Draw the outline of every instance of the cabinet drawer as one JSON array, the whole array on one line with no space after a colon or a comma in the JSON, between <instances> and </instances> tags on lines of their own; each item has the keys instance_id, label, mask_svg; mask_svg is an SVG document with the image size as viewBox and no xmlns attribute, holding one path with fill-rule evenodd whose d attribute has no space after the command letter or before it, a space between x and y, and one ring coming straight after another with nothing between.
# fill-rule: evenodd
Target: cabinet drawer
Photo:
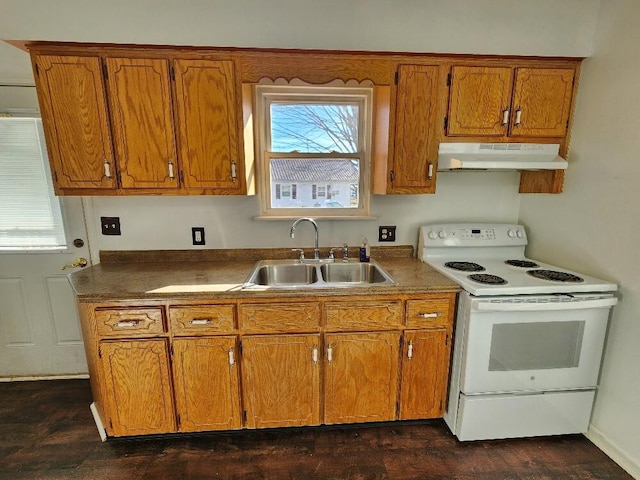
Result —
<instances>
[{"instance_id":1,"label":"cabinet drawer","mask_svg":"<svg viewBox=\"0 0 640 480\"><path fill-rule=\"evenodd\" d=\"M451 322L450 317L450 302L449 298L435 298L427 300L408 300L406 303L406 323L408 327L420 328L439 327L445 327L449 326Z\"/></svg>"},{"instance_id":2,"label":"cabinet drawer","mask_svg":"<svg viewBox=\"0 0 640 480\"><path fill-rule=\"evenodd\" d=\"M172 334L179 336L183 335L206 334L229 333L234 331L235 305L200 305L196 306L169 306L169 317Z\"/></svg>"},{"instance_id":3,"label":"cabinet drawer","mask_svg":"<svg viewBox=\"0 0 640 480\"><path fill-rule=\"evenodd\" d=\"M239 320L240 328L245 332L253 333L256 332L295 332L314 331L318 330L320 322L320 307L318 303L314 302L306 302L302 303L259 303L241 304L239 307Z\"/></svg>"},{"instance_id":4,"label":"cabinet drawer","mask_svg":"<svg viewBox=\"0 0 640 480\"><path fill-rule=\"evenodd\" d=\"M403 310L401 301L381 301L372 300L368 301L334 302L326 302L325 307L326 325L328 328L361 329L371 330L382 329L391 329L399 327L402 322L402 318Z\"/></svg>"},{"instance_id":5,"label":"cabinet drawer","mask_svg":"<svg viewBox=\"0 0 640 480\"><path fill-rule=\"evenodd\" d=\"M117 337L148 336L157 334L161 334L165 331L163 319L163 307L159 306L157 307L148 307L117 309L95 309L95 316L98 335L104 337L116 336Z\"/></svg>"}]
</instances>

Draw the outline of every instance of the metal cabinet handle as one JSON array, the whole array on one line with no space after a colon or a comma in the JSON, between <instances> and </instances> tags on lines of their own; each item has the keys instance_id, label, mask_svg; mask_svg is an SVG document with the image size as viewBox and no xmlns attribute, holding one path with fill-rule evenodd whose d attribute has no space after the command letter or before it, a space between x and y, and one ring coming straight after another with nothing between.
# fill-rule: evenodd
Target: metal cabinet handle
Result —
<instances>
[{"instance_id":1,"label":"metal cabinet handle","mask_svg":"<svg viewBox=\"0 0 640 480\"><path fill-rule=\"evenodd\" d=\"M312 351L312 360L314 364L317 364L318 360L318 349L317 345L314 345Z\"/></svg>"},{"instance_id":2,"label":"metal cabinet handle","mask_svg":"<svg viewBox=\"0 0 640 480\"><path fill-rule=\"evenodd\" d=\"M522 112L520 108L519 107L516 111L516 114L515 121L514 125L517 126L521 124L521 118Z\"/></svg>"},{"instance_id":3,"label":"metal cabinet handle","mask_svg":"<svg viewBox=\"0 0 640 480\"><path fill-rule=\"evenodd\" d=\"M427 176L428 180L432 180L433 178L433 163L429 162L428 165L428 172Z\"/></svg>"},{"instance_id":4,"label":"metal cabinet handle","mask_svg":"<svg viewBox=\"0 0 640 480\"><path fill-rule=\"evenodd\" d=\"M170 179L174 179L174 168L173 163L170 159L168 162L168 175Z\"/></svg>"},{"instance_id":5,"label":"metal cabinet handle","mask_svg":"<svg viewBox=\"0 0 640 480\"><path fill-rule=\"evenodd\" d=\"M331 363L333 358L333 349L332 345L328 345L327 350L327 359L328 363Z\"/></svg>"},{"instance_id":6,"label":"metal cabinet handle","mask_svg":"<svg viewBox=\"0 0 640 480\"><path fill-rule=\"evenodd\" d=\"M234 349L232 348L230 348L228 353L228 357L229 365L232 366L235 364Z\"/></svg>"},{"instance_id":7,"label":"metal cabinet handle","mask_svg":"<svg viewBox=\"0 0 640 480\"><path fill-rule=\"evenodd\" d=\"M236 163L237 162L233 161L231 163L231 173L232 181L235 182L236 182L237 178L236 167Z\"/></svg>"},{"instance_id":8,"label":"metal cabinet handle","mask_svg":"<svg viewBox=\"0 0 640 480\"><path fill-rule=\"evenodd\" d=\"M136 327L141 322L138 320L133 320L129 321L118 321L115 325L116 327L120 327L124 328L129 327Z\"/></svg>"},{"instance_id":9,"label":"metal cabinet handle","mask_svg":"<svg viewBox=\"0 0 640 480\"><path fill-rule=\"evenodd\" d=\"M194 325L206 325L212 322L211 318L199 318L197 319L195 318L191 320L190 319L189 324Z\"/></svg>"},{"instance_id":10,"label":"metal cabinet handle","mask_svg":"<svg viewBox=\"0 0 640 480\"><path fill-rule=\"evenodd\" d=\"M503 110L503 120L502 124L503 126L507 126L509 121L509 110L508 108Z\"/></svg>"},{"instance_id":11,"label":"metal cabinet handle","mask_svg":"<svg viewBox=\"0 0 640 480\"><path fill-rule=\"evenodd\" d=\"M107 160L105 158L104 163L104 174L106 178L111 179L110 165L109 164Z\"/></svg>"},{"instance_id":12,"label":"metal cabinet handle","mask_svg":"<svg viewBox=\"0 0 640 480\"><path fill-rule=\"evenodd\" d=\"M407 352L407 356L408 360L411 360L413 355L413 343L411 340L408 345Z\"/></svg>"},{"instance_id":13,"label":"metal cabinet handle","mask_svg":"<svg viewBox=\"0 0 640 480\"><path fill-rule=\"evenodd\" d=\"M419 313L416 315L420 318L425 318L423 319L430 318L436 318L441 315L439 314L441 313Z\"/></svg>"}]
</instances>

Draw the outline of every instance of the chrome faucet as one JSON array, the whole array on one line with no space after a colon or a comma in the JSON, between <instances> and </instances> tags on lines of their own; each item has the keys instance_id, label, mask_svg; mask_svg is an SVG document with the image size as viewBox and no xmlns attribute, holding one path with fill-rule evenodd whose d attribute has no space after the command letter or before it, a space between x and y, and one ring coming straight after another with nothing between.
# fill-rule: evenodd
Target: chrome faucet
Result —
<instances>
[{"instance_id":1,"label":"chrome faucet","mask_svg":"<svg viewBox=\"0 0 640 480\"><path fill-rule=\"evenodd\" d=\"M311 218L307 217L303 217L294 221L291 227L290 232L290 237L295 239L295 229L298 224L303 221L308 221L313 225L315 232L314 255L314 260L319 260L320 256L319 254L318 231L318 226L316 222Z\"/></svg>"}]
</instances>

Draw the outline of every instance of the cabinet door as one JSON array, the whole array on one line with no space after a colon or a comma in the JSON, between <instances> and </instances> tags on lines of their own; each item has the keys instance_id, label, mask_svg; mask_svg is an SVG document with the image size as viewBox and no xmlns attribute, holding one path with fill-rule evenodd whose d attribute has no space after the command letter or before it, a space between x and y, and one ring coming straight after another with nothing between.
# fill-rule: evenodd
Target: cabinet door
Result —
<instances>
[{"instance_id":1,"label":"cabinet door","mask_svg":"<svg viewBox=\"0 0 640 480\"><path fill-rule=\"evenodd\" d=\"M60 193L58 189L76 188L109 189L116 189L116 175L108 123L105 94L101 65L98 57L55 56L37 55L34 58L36 86L43 119L43 123L56 193Z\"/></svg>"},{"instance_id":2,"label":"cabinet door","mask_svg":"<svg viewBox=\"0 0 640 480\"><path fill-rule=\"evenodd\" d=\"M564 137L567 130L573 91L574 69L517 68L516 72L513 103L513 109L511 115L511 135L526 137Z\"/></svg>"},{"instance_id":3,"label":"cabinet door","mask_svg":"<svg viewBox=\"0 0 640 480\"><path fill-rule=\"evenodd\" d=\"M191 338L174 339L172 345L176 408L178 416L179 430L185 432L212 430L239 429L241 426L238 370L236 362L236 336L225 336L223 337Z\"/></svg>"},{"instance_id":4,"label":"cabinet door","mask_svg":"<svg viewBox=\"0 0 640 480\"><path fill-rule=\"evenodd\" d=\"M451 136L503 136L507 134L508 119L505 115L505 111L509 111L513 77L512 68L452 66L447 129L446 135Z\"/></svg>"},{"instance_id":5,"label":"cabinet door","mask_svg":"<svg viewBox=\"0 0 640 480\"><path fill-rule=\"evenodd\" d=\"M391 184L393 193L432 193L435 189L435 162L437 158L437 144L434 137L436 130L436 114L438 87L438 66L399 65L399 75L397 91L395 135Z\"/></svg>"},{"instance_id":6,"label":"cabinet door","mask_svg":"<svg viewBox=\"0 0 640 480\"><path fill-rule=\"evenodd\" d=\"M242 362L243 394L246 413L246 428L262 428L286 426L316 425L320 423L319 412L319 360L320 334L309 335L257 335L244 337L242 341Z\"/></svg>"},{"instance_id":7,"label":"cabinet door","mask_svg":"<svg viewBox=\"0 0 640 480\"><path fill-rule=\"evenodd\" d=\"M109 98L116 154L120 171L122 188L151 188L174 189L178 188L175 140L173 124L168 61L159 59L106 58L108 74Z\"/></svg>"},{"instance_id":8,"label":"cabinet door","mask_svg":"<svg viewBox=\"0 0 640 480\"><path fill-rule=\"evenodd\" d=\"M396 408L400 334L396 332L348 334L325 334L325 368L324 372L325 402L324 423L331 424L395 420L396 416Z\"/></svg>"},{"instance_id":9,"label":"cabinet door","mask_svg":"<svg viewBox=\"0 0 640 480\"><path fill-rule=\"evenodd\" d=\"M175 431L175 417L172 396L166 339L155 339L154 340L102 341L99 348L108 409L107 433L114 436L165 433Z\"/></svg>"},{"instance_id":10,"label":"cabinet door","mask_svg":"<svg viewBox=\"0 0 640 480\"><path fill-rule=\"evenodd\" d=\"M232 61L185 60L174 61L178 136L185 187L189 189L201 189L205 188L220 189L225 193L242 193L239 179L241 164L241 146L239 141L240 129L238 122L237 88Z\"/></svg>"},{"instance_id":11,"label":"cabinet door","mask_svg":"<svg viewBox=\"0 0 640 480\"><path fill-rule=\"evenodd\" d=\"M402 365L402 381L400 401L400 420L443 417L446 403L450 352L450 344L447 330L423 330L419 331L405 331Z\"/></svg>"}]
</instances>

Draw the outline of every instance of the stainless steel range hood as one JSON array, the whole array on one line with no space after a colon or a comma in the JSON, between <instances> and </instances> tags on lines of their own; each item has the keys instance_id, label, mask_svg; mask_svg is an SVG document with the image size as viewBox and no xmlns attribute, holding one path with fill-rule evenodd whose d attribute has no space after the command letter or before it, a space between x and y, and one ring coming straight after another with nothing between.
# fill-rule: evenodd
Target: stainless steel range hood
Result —
<instances>
[{"instance_id":1,"label":"stainless steel range hood","mask_svg":"<svg viewBox=\"0 0 640 480\"><path fill-rule=\"evenodd\" d=\"M512 170L547 170L566 169L568 164L565 160L558 155L559 149L559 144L500 143L441 143L439 147L438 171L469 170L495 170L499 171Z\"/></svg>"}]
</instances>

